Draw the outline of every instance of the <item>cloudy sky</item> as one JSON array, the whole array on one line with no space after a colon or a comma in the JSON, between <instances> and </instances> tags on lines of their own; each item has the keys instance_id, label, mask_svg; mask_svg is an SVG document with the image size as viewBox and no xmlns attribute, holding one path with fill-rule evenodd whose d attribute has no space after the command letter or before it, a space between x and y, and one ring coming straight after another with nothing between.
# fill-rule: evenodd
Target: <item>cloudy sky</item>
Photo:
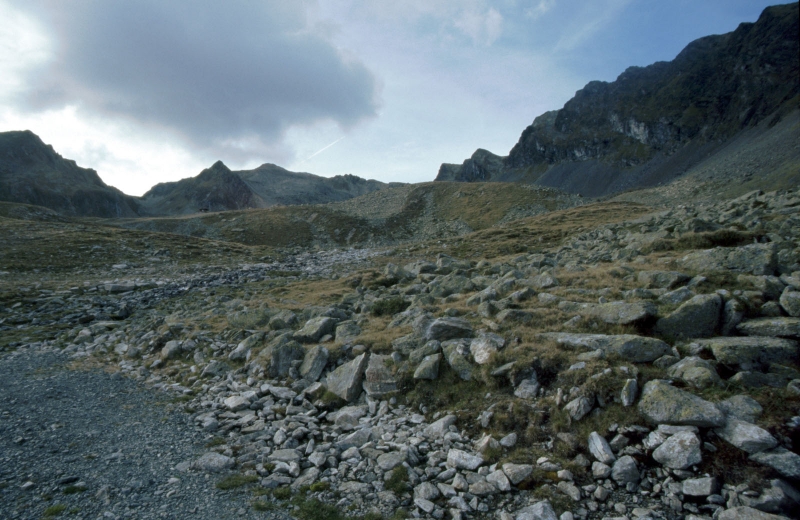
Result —
<instances>
[{"instance_id":1,"label":"cloudy sky","mask_svg":"<svg viewBox=\"0 0 800 520\"><path fill-rule=\"evenodd\" d=\"M460 162L481 146L504 156L536 116L561 106L590 80L613 81L626 67L673 59L686 44L700 36L729 32L742 22L753 22L770 2L758 0L307 0L225 0L0 0L0 131L30 129L64 156L96 170L106 183L138 196L157 183L193 176L219 159L233 169L252 168L266 162L326 176L348 173L384 181L419 182L433 180L441 162Z\"/></svg>"}]
</instances>

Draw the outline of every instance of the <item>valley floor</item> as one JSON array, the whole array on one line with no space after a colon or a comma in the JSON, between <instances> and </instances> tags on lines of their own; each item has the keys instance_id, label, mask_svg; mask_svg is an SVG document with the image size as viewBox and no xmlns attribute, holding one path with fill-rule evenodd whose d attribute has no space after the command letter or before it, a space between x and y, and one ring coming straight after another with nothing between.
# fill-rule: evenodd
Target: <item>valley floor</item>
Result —
<instances>
[{"instance_id":1,"label":"valley floor","mask_svg":"<svg viewBox=\"0 0 800 520\"><path fill-rule=\"evenodd\" d=\"M460 237L398 245L391 249L276 250L186 237L56 221L1 218L5 249L0 255L0 438L0 512L4 518L74 517L79 518L259 518L291 515L301 520L394 517L546 519L601 518L776 518L798 514L800 471L800 193L796 191L754 192L730 201L676 207L654 213L642 205L608 202L551 212Z\"/></svg>"}]
</instances>

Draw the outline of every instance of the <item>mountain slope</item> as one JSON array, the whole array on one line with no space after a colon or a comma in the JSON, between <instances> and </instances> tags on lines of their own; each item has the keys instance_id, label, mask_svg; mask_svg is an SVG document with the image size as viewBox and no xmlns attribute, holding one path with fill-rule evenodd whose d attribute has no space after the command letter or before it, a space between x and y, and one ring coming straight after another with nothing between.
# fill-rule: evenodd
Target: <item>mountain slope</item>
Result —
<instances>
[{"instance_id":1,"label":"mountain slope","mask_svg":"<svg viewBox=\"0 0 800 520\"><path fill-rule=\"evenodd\" d=\"M52 209L64 215L102 217L136 217L138 210L137 200L104 183L94 170L79 167L75 162L62 157L30 131L0 132L0 200L42 206Z\"/></svg>"},{"instance_id":2,"label":"mountain slope","mask_svg":"<svg viewBox=\"0 0 800 520\"><path fill-rule=\"evenodd\" d=\"M224 165L221 161L202 171L199 175L175 182L157 184L141 197L142 215L178 215L196 213L200 211L219 211L244 209L266 206L263 202L243 180Z\"/></svg>"},{"instance_id":3,"label":"mountain slope","mask_svg":"<svg viewBox=\"0 0 800 520\"><path fill-rule=\"evenodd\" d=\"M206 211L223 211L270 207L276 205L321 204L346 200L402 183L384 183L349 175L343 175L327 178L307 173L292 172L273 164L265 164L253 170L232 171L220 161L193 177L174 182L159 183L141 197L128 196L103 182L94 170L78 167L75 162L62 157L31 131L0 132L0 201L42 206L68 216L80 216L118 218L186 215Z\"/></svg>"},{"instance_id":4,"label":"mountain slope","mask_svg":"<svg viewBox=\"0 0 800 520\"><path fill-rule=\"evenodd\" d=\"M798 3L766 8L756 23L743 23L732 33L702 38L691 43L671 62L661 62L645 67L631 67L611 83L595 81L588 84L560 109L542 114L526 129L507 157L501 157L480 149L461 165L442 164L436 180L525 182L554 187L589 196L598 196L669 182L718 150L723 143L743 130L766 120L772 125L797 108L800 91Z\"/></svg>"}]
</instances>

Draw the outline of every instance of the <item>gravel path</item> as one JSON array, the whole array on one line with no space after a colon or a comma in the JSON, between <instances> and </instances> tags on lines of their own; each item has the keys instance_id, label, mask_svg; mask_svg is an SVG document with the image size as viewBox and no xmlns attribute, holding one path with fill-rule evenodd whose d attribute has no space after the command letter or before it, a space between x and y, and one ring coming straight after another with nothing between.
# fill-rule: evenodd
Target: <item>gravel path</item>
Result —
<instances>
[{"instance_id":1,"label":"gravel path","mask_svg":"<svg viewBox=\"0 0 800 520\"><path fill-rule=\"evenodd\" d=\"M176 470L178 463L194 460L205 452L203 434L192 426L189 415L164 392L146 388L130 379L100 371L70 370L65 355L37 347L31 347L3 356L0 360L0 519L41 519L48 508L65 506L59 517L79 519L102 519L125 518L211 519L288 518L279 511L257 512L250 506L252 495L243 488L223 492L214 486L225 475Z\"/></svg>"}]
</instances>

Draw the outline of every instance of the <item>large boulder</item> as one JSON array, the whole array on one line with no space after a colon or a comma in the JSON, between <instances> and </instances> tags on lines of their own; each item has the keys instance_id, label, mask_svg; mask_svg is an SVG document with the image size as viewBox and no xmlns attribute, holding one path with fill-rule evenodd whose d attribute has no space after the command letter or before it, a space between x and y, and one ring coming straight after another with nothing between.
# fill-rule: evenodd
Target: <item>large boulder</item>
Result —
<instances>
[{"instance_id":1,"label":"large boulder","mask_svg":"<svg viewBox=\"0 0 800 520\"><path fill-rule=\"evenodd\" d=\"M361 328L353 321L345 321L338 324L335 329L335 336L338 343L345 344L353 342L362 332Z\"/></svg>"},{"instance_id":2,"label":"large boulder","mask_svg":"<svg viewBox=\"0 0 800 520\"><path fill-rule=\"evenodd\" d=\"M694 433L690 431L681 431L671 436L657 448L654 451L652 455L655 460L661 464L669 468L683 470L700 463L702 461L701 446L701 442L698 436Z\"/></svg>"},{"instance_id":3,"label":"large boulder","mask_svg":"<svg viewBox=\"0 0 800 520\"><path fill-rule=\"evenodd\" d=\"M294 339L302 343L309 343L318 342L323 336L334 333L337 320L333 318L324 316L309 319L301 329L294 334Z\"/></svg>"},{"instance_id":4,"label":"large boulder","mask_svg":"<svg viewBox=\"0 0 800 520\"><path fill-rule=\"evenodd\" d=\"M246 359L248 354L251 349L259 345L263 340L265 335L264 332L259 332L248 337L239 343L235 349L228 355L228 359L232 361L242 361Z\"/></svg>"},{"instance_id":5,"label":"large boulder","mask_svg":"<svg viewBox=\"0 0 800 520\"><path fill-rule=\"evenodd\" d=\"M789 316L796 317L800 317L800 291L788 289L787 287L782 293L779 300L780 305Z\"/></svg>"},{"instance_id":6,"label":"large boulder","mask_svg":"<svg viewBox=\"0 0 800 520\"><path fill-rule=\"evenodd\" d=\"M472 376L473 365L469 362L469 341L451 340L443 343L442 348L445 358L448 364L462 380L470 380Z\"/></svg>"},{"instance_id":7,"label":"large boulder","mask_svg":"<svg viewBox=\"0 0 800 520\"><path fill-rule=\"evenodd\" d=\"M392 360L391 356L385 355L372 355L369 359L364 378L363 387L368 396L379 399L398 390L398 383L390 367Z\"/></svg>"},{"instance_id":8,"label":"large boulder","mask_svg":"<svg viewBox=\"0 0 800 520\"><path fill-rule=\"evenodd\" d=\"M430 323L425 332L425 337L426 341L434 340L441 341L457 338L471 338L473 334L473 329L469 322L461 318L447 317L437 319Z\"/></svg>"},{"instance_id":9,"label":"large boulder","mask_svg":"<svg viewBox=\"0 0 800 520\"><path fill-rule=\"evenodd\" d=\"M674 271L640 271L637 276L638 282L647 288L656 288L671 289L689 281L690 277L686 274Z\"/></svg>"},{"instance_id":10,"label":"large boulder","mask_svg":"<svg viewBox=\"0 0 800 520\"><path fill-rule=\"evenodd\" d=\"M267 369L267 373L271 378L285 377L288 375L294 361L304 360L306 350L297 342L292 341L276 346L271 349L271 355Z\"/></svg>"},{"instance_id":11,"label":"large boulder","mask_svg":"<svg viewBox=\"0 0 800 520\"><path fill-rule=\"evenodd\" d=\"M494 333L484 333L473 339L470 345L470 351L475 362L481 365L489 362L492 354L496 353L505 346L505 339Z\"/></svg>"},{"instance_id":12,"label":"large boulder","mask_svg":"<svg viewBox=\"0 0 800 520\"><path fill-rule=\"evenodd\" d=\"M608 324L628 325L643 322L657 315L657 306L651 302L631 302L617 301L601 304L593 305L586 310L584 314L598 319Z\"/></svg>"},{"instance_id":13,"label":"large boulder","mask_svg":"<svg viewBox=\"0 0 800 520\"><path fill-rule=\"evenodd\" d=\"M693 297L667 316L658 320L655 331L664 336L674 338L691 338L712 336L715 332L720 323L720 318L723 305L721 297L717 294L706 294Z\"/></svg>"},{"instance_id":14,"label":"large boulder","mask_svg":"<svg viewBox=\"0 0 800 520\"><path fill-rule=\"evenodd\" d=\"M750 454L757 453L771 449L777 446L778 442L770 433L754 424L734 418L728 418L727 422L724 427L715 430L717 435L732 445Z\"/></svg>"},{"instance_id":15,"label":"large boulder","mask_svg":"<svg viewBox=\"0 0 800 520\"><path fill-rule=\"evenodd\" d=\"M695 395L672 386L667 381L653 380L645 384L638 406L640 412L649 420L656 424L689 425L701 427L719 427L725 425L725 416L717 406Z\"/></svg>"},{"instance_id":16,"label":"large boulder","mask_svg":"<svg viewBox=\"0 0 800 520\"><path fill-rule=\"evenodd\" d=\"M790 479L796 480L800 479L800 455L779 446L778 448L768 451L759 452L751 455L750 459L770 467L774 469L783 476Z\"/></svg>"},{"instance_id":17,"label":"large boulder","mask_svg":"<svg viewBox=\"0 0 800 520\"><path fill-rule=\"evenodd\" d=\"M739 324L735 329L740 333L749 336L783 337L788 338L800 338L800 318L790 317L769 317L745 321Z\"/></svg>"},{"instance_id":18,"label":"large boulder","mask_svg":"<svg viewBox=\"0 0 800 520\"><path fill-rule=\"evenodd\" d=\"M418 380L422 379L429 380L434 380L438 378L439 369L442 355L440 353L436 353L423 358L414 373L413 378Z\"/></svg>"},{"instance_id":19,"label":"large boulder","mask_svg":"<svg viewBox=\"0 0 800 520\"><path fill-rule=\"evenodd\" d=\"M615 335L572 333L557 332L539 334L539 338L552 340L562 346L574 349L601 350L607 355L616 355L629 362L638 363L648 363L672 352L671 347L666 343L658 339L634 335Z\"/></svg>"},{"instance_id":20,"label":"large boulder","mask_svg":"<svg viewBox=\"0 0 800 520\"><path fill-rule=\"evenodd\" d=\"M299 370L300 376L309 381L314 382L318 380L327 364L329 357L329 353L328 349L321 345L317 345L307 351L304 357L303 362Z\"/></svg>"},{"instance_id":21,"label":"large boulder","mask_svg":"<svg viewBox=\"0 0 800 520\"><path fill-rule=\"evenodd\" d=\"M721 379L712 363L699 357L693 356L689 356L670 366L667 370L668 376L675 379L679 379L696 388L705 388L709 386L721 384Z\"/></svg>"},{"instance_id":22,"label":"large boulder","mask_svg":"<svg viewBox=\"0 0 800 520\"><path fill-rule=\"evenodd\" d=\"M326 385L329 391L335 394L347 402L351 402L357 398L361 391L361 387L363 376L369 360L368 352L360 355L351 361L342 365L332 372L328 374Z\"/></svg>"},{"instance_id":23,"label":"large boulder","mask_svg":"<svg viewBox=\"0 0 800 520\"><path fill-rule=\"evenodd\" d=\"M689 253L681 259L682 266L700 272L732 270L736 272L748 273L756 275L774 275L778 264L776 244L769 244L751 244L746 246L731 248L725 248L721 247Z\"/></svg>"},{"instance_id":24,"label":"large boulder","mask_svg":"<svg viewBox=\"0 0 800 520\"><path fill-rule=\"evenodd\" d=\"M723 337L695 341L688 345L690 349L698 351L704 350L710 351L719 363L738 370L748 370L765 368L772 363L780 363L792 361L797 358L798 350L797 342L790 340L766 337Z\"/></svg>"},{"instance_id":25,"label":"large boulder","mask_svg":"<svg viewBox=\"0 0 800 520\"><path fill-rule=\"evenodd\" d=\"M722 511L717 518L717 520L786 520L788 517L769 513L747 506L740 506Z\"/></svg>"}]
</instances>

